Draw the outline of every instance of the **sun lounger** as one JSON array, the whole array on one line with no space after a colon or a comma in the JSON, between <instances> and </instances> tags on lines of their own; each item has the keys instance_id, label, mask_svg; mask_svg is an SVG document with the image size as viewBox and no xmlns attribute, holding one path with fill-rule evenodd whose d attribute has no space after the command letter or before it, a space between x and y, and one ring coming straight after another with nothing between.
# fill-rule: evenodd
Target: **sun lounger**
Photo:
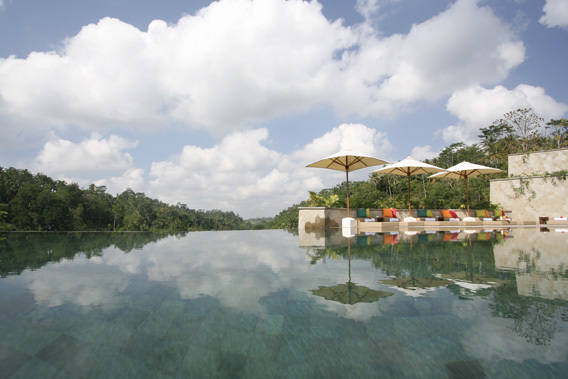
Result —
<instances>
[{"instance_id":1,"label":"sun lounger","mask_svg":"<svg viewBox=\"0 0 568 379\"><path fill-rule=\"evenodd\" d=\"M398 222L400 221L398 217L397 216L397 209L395 208L383 208L382 211L382 220L378 220L380 221L387 222Z\"/></svg>"},{"instance_id":2,"label":"sun lounger","mask_svg":"<svg viewBox=\"0 0 568 379\"><path fill-rule=\"evenodd\" d=\"M422 221L432 222L433 221L438 221L438 220L433 214L431 210L423 209L418 209L417 212L418 219Z\"/></svg>"},{"instance_id":3,"label":"sun lounger","mask_svg":"<svg viewBox=\"0 0 568 379\"><path fill-rule=\"evenodd\" d=\"M445 210L441 210L442 214L443 221L461 221L461 220L457 215L455 211Z\"/></svg>"},{"instance_id":4,"label":"sun lounger","mask_svg":"<svg viewBox=\"0 0 568 379\"><path fill-rule=\"evenodd\" d=\"M494 213L493 218L494 221L511 221L511 218L506 216L505 213L506 212L502 209L497 209L492 213Z\"/></svg>"}]
</instances>

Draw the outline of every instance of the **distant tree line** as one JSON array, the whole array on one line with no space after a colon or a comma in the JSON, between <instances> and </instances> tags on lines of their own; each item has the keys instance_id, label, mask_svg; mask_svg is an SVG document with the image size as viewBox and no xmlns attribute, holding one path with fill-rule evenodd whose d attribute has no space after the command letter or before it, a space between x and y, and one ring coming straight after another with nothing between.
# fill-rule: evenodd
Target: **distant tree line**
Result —
<instances>
[{"instance_id":1,"label":"distant tree line","mask_svg":"<svg viewBox=\"0 0 568 379\"><path fill-rule=\"evenodd\" d=\"M464 161L502 169L505 173L498 175L473 177L469 181L470 209L490 209L499 205L490 203L489 192L489 183L492 178L506 177L508 166L508 155L564 148L568 147L568 123L566 119L551 120L545 124L544 119L535 114L531 109L519 109L507 113L488 127L480 129L479 143L468 145L461 143L454 143L443 149L437 157L425 161L436 166L447 168ZM371 173L368 180L362 181L350 182L350 207L355 208L371 208L394 207L404 209L408 207L407 177L394 175L380 175ZM444 208L459 209L466 207L465 184L463 180L440 179L434 180L428 178L429 175L411 176L411 204L413 209L439 209ZM303 206L336 207L346 207L346 183L344 182L332 188L324 189L318 193L312 192L307 200L283 211L269 223L278 227L296 228L298 223L298 207Z\"/></svg>"},{"instance_id":2,"label":"distant tree line","mask_svg":"<svg viewBox=\"0 0 568 379\"><path fill-rule=\"evenodd\" d=\"M34 174L27 170L0 167L0 230L43 231L188 231L249 229L250 225L235 213L216 210L196 210L188 208L185 204L170 205L129 189L116 196L108 194L105 187L92 184L85 190L75 183L69 184L63 181L53 179L40 173Z\"/></svg>"}]
</instances>

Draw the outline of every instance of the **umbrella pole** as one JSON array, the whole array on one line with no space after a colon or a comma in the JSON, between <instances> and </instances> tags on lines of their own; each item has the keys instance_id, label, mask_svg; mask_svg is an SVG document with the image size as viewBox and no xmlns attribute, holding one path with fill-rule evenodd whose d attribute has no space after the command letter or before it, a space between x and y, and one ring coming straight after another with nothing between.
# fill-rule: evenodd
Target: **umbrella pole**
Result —
<instances>
[{"instance_id":1,"label":"umbrella pole","mask_svg":"<svg viewBox=\"0 0 568 379\"><path fill-rule=\"evenodd\" d=\"M411 203L410 186L410 174L407 174L408 182L408 199L409 213L408 217L412 217L411 212Z\"/></svg>"},{"instance_id":2,"label":"umbrella pole","mask_svg":"<svg viewBox=\"0 0 568 379\"><path fill-rule=\"evenodd\" d=\"M346 169L346 178L347 196L347 216L349 219L350 215L350 210L349 193L349 187L348 170L348 166Z\"/></svg>"},{"instance_id":3,"label":"umbrella pole","mask_svg":"<svg viewBox=\"0 0 568 379\"><path fill-rule=\"evenodd\" d=\"M467 216L470 217L469 197L468 186L468 177L466 174L465 178L466 190L467 208Z\"/></svg>"}]
</instances>

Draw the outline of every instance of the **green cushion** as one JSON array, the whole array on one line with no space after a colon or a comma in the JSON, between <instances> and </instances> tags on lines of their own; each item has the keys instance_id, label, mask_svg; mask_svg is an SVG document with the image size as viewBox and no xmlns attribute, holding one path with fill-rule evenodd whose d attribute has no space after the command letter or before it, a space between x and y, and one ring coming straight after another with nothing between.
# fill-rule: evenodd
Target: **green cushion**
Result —
<instances>
[{"instance_id":1,"label":"green cushion","mask_svg":"<svg viewBox=\"0 0 568 379\"><path fill-rule=\"evenodd\" d=\"M358 218L362 218L367 217L367 209L363 208L357 208L357 216Z\"/></svg>"},{"instance_id":2,"label":"green cushion","mask_svg":"<svg viewBox=\"0 0 568 379\"><path fill-rule=\"evenodd\" d=\"M476 216L480 218L485 218L486 216L485 210L476 210Z\"/></svg>"},{"instance_id":3,"label":"green cushion","mask_svg":"<svg viewBox=\"0 0 568 379\"><path fill-rule=\"evenodd\" d=\"M428 211L425 209L418 209L418 217L428 217L427 215Z\"/></svg>"}]
</instances>

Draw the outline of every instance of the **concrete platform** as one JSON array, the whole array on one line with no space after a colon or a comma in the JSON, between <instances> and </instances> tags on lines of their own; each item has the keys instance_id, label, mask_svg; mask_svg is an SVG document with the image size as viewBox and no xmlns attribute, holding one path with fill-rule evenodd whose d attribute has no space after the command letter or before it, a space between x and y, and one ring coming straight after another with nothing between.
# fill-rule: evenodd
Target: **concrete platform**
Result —
<instances>
[{"instance_id":1,"label":"concrete platform","mask_svg":"<svg viewBox=\"0 0 568 379\"><path fill-rule=\"evenodd\" d=\"M437 229L441 230L449 228L501 228L511 226L535 226L537 225L536 221L479 221L428 221L406 222L365 222L358 219L357 222L357 228L359 232L402 231L420 229ZM564 225L568 225L568 221L566 221ZM552 225L551 223L546 226Z\"/></svg>"}]
</instances>

